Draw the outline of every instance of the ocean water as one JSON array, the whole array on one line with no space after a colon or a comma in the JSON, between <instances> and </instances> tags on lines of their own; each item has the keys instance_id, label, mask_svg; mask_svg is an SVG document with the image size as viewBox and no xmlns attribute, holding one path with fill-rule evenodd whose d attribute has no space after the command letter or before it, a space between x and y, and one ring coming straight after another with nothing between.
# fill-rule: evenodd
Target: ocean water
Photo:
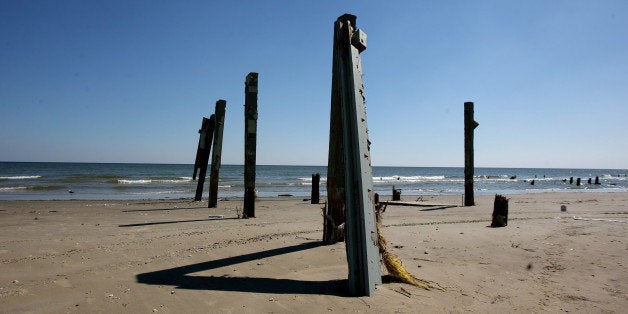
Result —
<instances>
[{"instance_id":1,"label":"ocean water","mask_svg":"<svg viewBox=\"0 0 628 314\"><path fill-rule=\"evenodd\" d=\"M0 200L133 199L194 198L197 182L192 180L193 164L126 164L104 163L38 163L0 162ZM556 192L628 192L628 169L543 169L521 168L475 168L474 191L477 195L488 194L510 194ZM460 195L464 193L464 175L462 167L373 167L374 190L382 195L392 195L392 188L402 189L402 195ZM257 165L256 184L259 197L276 197L287 194L306 197L310 195L313 173L321 173L321 194L326 195L326 166L273 166ZM223 165L220 170L219 197L243 197L243 165ZM594 181L597 175L600 181L599 185L587 184L589 177ZM207 198L209 181L207 177L203 197ZM576 178L582 178L581 186L576 186ZM569 177L575 178L573 184L569 184Z\"/></svg>"}]
</instances>

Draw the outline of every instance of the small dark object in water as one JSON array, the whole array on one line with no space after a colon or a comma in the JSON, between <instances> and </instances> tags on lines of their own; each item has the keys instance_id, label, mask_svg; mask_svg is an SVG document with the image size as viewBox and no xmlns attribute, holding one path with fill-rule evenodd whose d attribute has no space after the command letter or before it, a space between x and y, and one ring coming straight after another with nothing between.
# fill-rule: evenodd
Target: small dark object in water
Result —
<instances>
[{"instance_id":1,"label":"small dark object in water","mask_svg":"<svg viewBox=\"0 0 628 314\"><path fill-rule=\"evenodd\" d=\"M69 193L71 194L75 192L72 190L68 190L68 194Z\"/></svg>"},{"instance_id":2,"label":"small dark object in water","mask_svg":"<svg viewBox=\"0 0 628 314\"><path fill-rule=\"evenodd\" d=\"M510 179L512 180L516 179L517 176L515 175L513 176L511 176Z\"/></svg>"},{"instance_id":3,"label":"small dark object in water","mask_svg":"<svg viewBox=\"0 0 628 314\"><path fill-rule=\"evenodd\" d=\"M567 180L568 179L564 179L561 181L565 183Z\"/></svg>"},{"instance_id":4,"label":"small dark object in water","mask_svg":"<svg viewBox=\"0 0 628 314\"><path fill-rule=\"evenodd\" d=\"M588 184L592 184L592 178L588 178Z\"/></svg>"},{"instance_id":5,"label":"small dark object in water","mask_svg":"<svg viewBox=\"0 0 628 314\"><path fill-rule=\"evenodd\" d=\"M294 195L290 194L280 194L277 196L282 197L291 197Z\"/></svg>"},{"instance_id":6,"label":"small dark object in water","mask_svg":"<svg viewBox=\"0 0 628 314\"><path fill-rule=\"evenodd\" d=\"M535 184L535 180L532 180L530 184L533 185Z\"/></svg>"},{"instance_id":7,"label":"small dark object in water","mask_svg":"<svg viewBox=\"0 0 628 314\"><path fill-rule=\"evenodd\" d=\"M600 184L599 179L599 178L597 175L595 178L595 182L594 183L595 185L599 185Z\"/></svg>"},{"instance_id":8,"label":"small dark object in water","mask_svg":"<svg viewBox=\"0 0 628 314\"><path fill-rule=\"evenodd\" d=\"M580 186L581 184L581 178L577 178L576 183L577 186Z\"/></svg>"},{"instance_id":9,"label":"small dark object in water","mask_svg":"<svg viewBox=\"0 0 628 314\"><path fill-rule=\"evenodd\" d=\"M573 177L570 177L569 182L569 184L573 184Z\"/></svg>"},{"instance_id":10,"label":"small dark object in water","mask_svg":"<svg viewBox=\"0 0 628 314\"><path fill-rule=\"evenodd\" d=\"M503 227L507 226L508 208L508 199L501 195L496 195L495 197L493 214L492 215L492 220L491 227Z\"/></svg>"}]
</instances>

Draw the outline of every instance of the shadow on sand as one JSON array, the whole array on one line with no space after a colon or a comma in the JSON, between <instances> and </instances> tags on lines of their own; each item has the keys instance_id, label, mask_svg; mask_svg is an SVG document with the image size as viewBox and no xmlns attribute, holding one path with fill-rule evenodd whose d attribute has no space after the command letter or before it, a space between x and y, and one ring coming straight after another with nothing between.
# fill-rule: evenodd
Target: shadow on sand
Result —
<instances>
[{"instance_id":1,"label":"shadow on sand","mask_svg":"<svg viewBox=\"0 0 628 314\"><path fill-rule=\"evenodd\" d=\"M127 224L117 226L119 227L133 227L146 226L155 225L172 224L181 223L196 222L200 222L218 220L226 220L239 219L236 217L228 217L226 218L220 218L198 219L184 220L172 221L150 222L145 223Z\"/></svg>"},{"instance_id":2,"label":"shadow on sand","mask_svg":"<svg viewBox=\"0 0 628 314\"><path fill-rule=\"evenodd\" d=\"M208 207L178 207L174 208L167 208L147 209L138 209L126 210L122 210L122 212L146 212L161 211L165 211L184 210L201 209L205 209Z\"/></svg>"},{"instance_id":3,"label":"shadow on sand","mask_svg":"<svg viewBox=\"0 0 628 314\"><path fill-rule=\"evenodd\" d=\"M268 278L234 277L192 276L190 274L271 257L310 249L322 246L321 242L310 242L301 244L231 257L184 266L136 275L137 282L152 285L170 285L180 289L211 290L282 294L319 294L339 296L346 296L346 280L309 281L286 279Z\"/></svg>"}]
</instances>

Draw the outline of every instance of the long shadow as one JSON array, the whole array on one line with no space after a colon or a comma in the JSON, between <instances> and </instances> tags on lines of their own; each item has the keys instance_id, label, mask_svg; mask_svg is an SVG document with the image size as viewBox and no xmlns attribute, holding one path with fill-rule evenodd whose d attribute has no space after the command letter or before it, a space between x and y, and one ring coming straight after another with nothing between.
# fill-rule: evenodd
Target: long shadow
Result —
<instances>
[{"instance_id":1,"label":"long shadow","mask_svg":"<svg viewBox=\"0 0 628 314\"><path fill-rule=\"evenodd\" d=\"M137 282L152 285L171 285L181 289L210 290L281 294L322 294L338 296L345 296L346 280L307 281L287 279L267 278L237 277L191 276L189 274L252 261L314 248L324 245L319 242L310 242L301 244L231 257L184 266L136 275Z\"/></svg>"},{"instance_id":2,"label":"long shadow","mask_svg":"<svg viewBox=\"0 0 628 314\"><path fill-rule=\"evenodd\" d=\"M143 212L162 211L170 211L177 210L196 209L203 209L207 207L188 207L172 208L168 208L148 209L144 209L126 210L122 210L122 212Z\"/></svg>"},{"instance_id":3,"label":"long shadow","mask_svg":"<svg viewBox=\"0 0 628 314\"><path fill-rule=\"evenodd\" d=\"M198 222L208 221L221 220L228 220L237 219L237 217L229 217L225 218L218 218L200 219L184 220L174 221L170 221L152 222L144 223L128 224L120 225L117 227L130 227L147 226L152 225L173 224L179 223Z\"/></svg>"},{"instance_id":4,"label":"long shadow","mask_svg":"<svg viewBox=\"0 0 628 314\"><path fill-rule=\"evenodd\" d=\"M427 211L442 210L450 208L458 207L455 205L447 205L445 206L430 208L422 209L419 211Z\"/></svg>"}]
</instances>

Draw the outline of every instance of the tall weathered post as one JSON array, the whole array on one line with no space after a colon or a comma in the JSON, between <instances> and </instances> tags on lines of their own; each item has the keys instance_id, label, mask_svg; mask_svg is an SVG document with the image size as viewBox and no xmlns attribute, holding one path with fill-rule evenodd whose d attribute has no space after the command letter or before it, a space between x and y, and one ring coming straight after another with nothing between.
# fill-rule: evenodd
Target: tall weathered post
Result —
<instances>
[{"instance_id":1,"label":"tall weathered post","mask_svg":"<svg viewBox=\"0 0 628 314\"><path fill-rule=\"evenodd\" d=\"M198 168L200 172L199 173L198 181L197 186L195 197L195 201L200 201L202 198L202 193L205 180L206 174L212 142L215 123L215 115L211 114L210 119L203 118L203 126L199 132L201 134L200 147L200 152Z\"/></svg>"},{"instance_id":2,"label":"tall weathered post","mask_svg":"<svg viewBox=\"0 0 628 314\"><path fill-rule=\"evenodd\" d=\"M246 76L245 87L245 136L244 181L245 189L243 215L244 218L251 218L255 217L255 197L256 153L257 123L258 116L257 105L258 83L258 73L251 72Z\"/></svg>"},{"instance_id":3,"label":"tall weathered post","mask_svg":"<svg viewBox=\"0 0 628 314\"><path fill-rule=\"evenodd\" d=\"M464 137L465 159L465 166L464 170L465 182L465 197L464 206L474 206L474 200L473 181L474 173L474 130L479 124L474 119L474 102L464 102Z\"/></svg>"},{"instance_id":4,"label":"tall weathered post","mask_svg":"<svg viewBox=\"0 0 628 314\"><path fill-rule=\"evenodd\" d=\"M319 189L320 185L320 173L314 173L316 174L312 174L312 183L311 200L311 204L319 204L320 198L320 193Z\"/></svg>"},{"instance_id":5,"label":"tall weathered post","mask_svg":"<svg viewBox=\"0 0 628 314\"><path fill-rule=\"evenodd\" d=\"M226 108L226 101L221 99L216 102L215 111L216 119L214 133L214 139L212 151L209 194L208 204L208 208L213 208L217 207L218 188L219 180L219 171L221 164L222 141Z\"/></svg>"},{"instance_id":6,"label":"tall weathered post","mask_svg":"<svg viewBox=\"0 0 628 314\"><path fill-rule=\"evenodd\" d=\"M363 296L369 296L374 293L375 285L381 283L380 261L378 249L377 236L373 198L372 170L371 166L365 101L360 52L366 50L366 34L356 27L356 16L345 14L335 21L333 82L339 84L331 90L338 88L340 92L340 111L342 123L342 147L345 170L345 179L344 186L345 190L346 220L345 224L347 257L349 272L348 277L349 291L352 295Z\"/></svg>"},{"instance_id":7,"label":"tall weathered post","mask_svg":"<svg viewBox=\"0 0 628 314\"><path fill-rule=\"evenodd\" d=\"M345 170L343 148L343 128L341 112L341 104L342 98L340 80L340 37L339 31L334 30L333 53L331 98L330 123L330 128L328 158L326 190L327 190L327 201L324 213L323 242L327 244L333 244L344 240L344 228L340 227L345 223ZM333 26L337 29L337 24Z\"/></svg>"}]
</instances>

